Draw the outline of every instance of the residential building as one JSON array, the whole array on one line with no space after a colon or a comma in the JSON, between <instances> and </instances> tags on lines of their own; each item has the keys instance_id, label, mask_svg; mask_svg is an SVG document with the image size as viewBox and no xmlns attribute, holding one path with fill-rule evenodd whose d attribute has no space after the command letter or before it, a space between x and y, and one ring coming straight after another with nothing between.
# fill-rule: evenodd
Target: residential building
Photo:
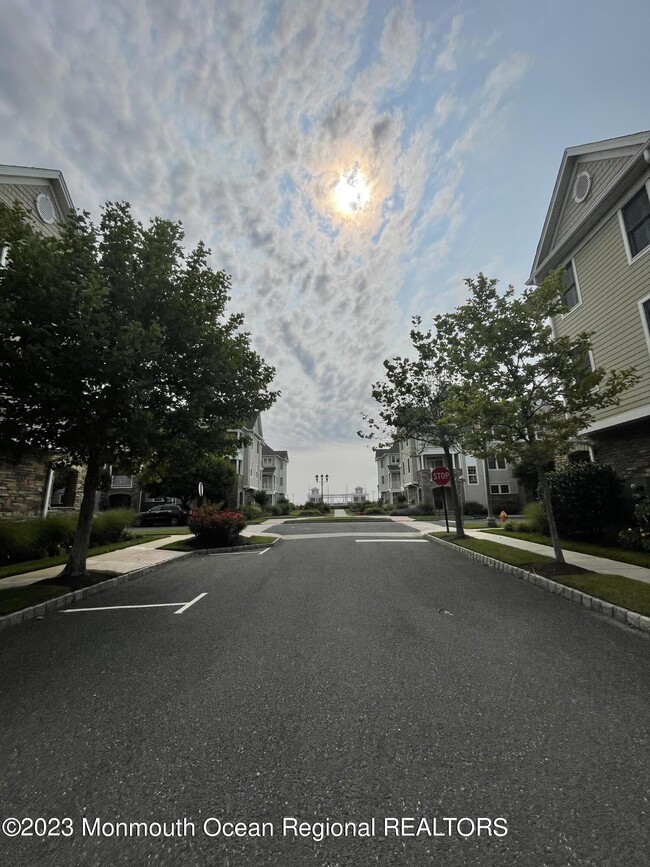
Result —
<instances>
[{"instance_id":1,"label":"residential building","mask_svg":"<svg viewBox=\"0 0 650 867\"><path fill-rule=\"evenodd\" d=\"M267 501L269 505L276 505L279 500L287 499L287 479L289 458L286 450L276 451L270 448L267 444L263 442L262 447L262 489L267 493Z\"/></svg>"},{"instance_id":2,"label":"residential building","mask_svg":"<svg viewBox=\"0 0 650 867\"><path fill-rule=\"evenodd\" d=\"M431 482L431 470L436 467L447 466L443 448L428 445L412 437L376 452L379 498L383 504L393 504L401 494L410 506L431 502L436 510L444 507L443 490ZM487 509L487 485L489 484L493 510L499 512L505 505L510 512L521 505L522 499L519 481L513 476L511 463L504 459L493 457L485 461L464 453L454 448L451 454L461 502L474 502Z\"/></svg>"},{"instance_id":3,"label":"residential building","mask_svg":"<svg viewBox=\"0 0 650 867\"><path fill-rule=\"evenodd\" d=\"M58 456L52 453L36 452L24 453L16 459L5 444L0 443L0 517L12 517L23 518L47 514L55 491L53 502L58 508L79 509L86 468L72 467L55 473L54 462ZM62 174L59 170L7 165L0 165L0 202L11 207L17 201L23 205L35 229L45 236L56 236L60 229L61 224L74 207ZM9 249L0 236L0 269L5 267Z\"/></svg>"},{"instance_id":4,"label":"residential building","mask_svg":"<svg viewBox=\"0 0 650 867\"><path fill-rule=\"evenodd\" d=\"M263 433L261 414L257 414L246 421L238 433L241 438L240 445L233 459L238 478L237 503L238 507L255 503L255 493L262 490L267 492L269 504L274 505L280 499L286 496L288 488L288 466L289 460L287 451L275 451L266 444Z\"/></svg>"},{"instance_id":5,"label":"residential building","mask_svg":"<svg viewBox=\"0 0 650 867\"><path fill-rule=\"evenodd\" d=\"M643 132L572 147L564 152L532 268L529 284L540 284L552 269L563 268L566 276L564 300L569 310L552 322L556 334L572 336L584 331L592 332L589 366L608 370L634 367L640 380L622 395L620 405L596 411L592 422L584 432L584 440L568 458L581 459L588 448L592 458L611 465L630 485L650 487L650 131Z\"/></svg>"}]
</instances>

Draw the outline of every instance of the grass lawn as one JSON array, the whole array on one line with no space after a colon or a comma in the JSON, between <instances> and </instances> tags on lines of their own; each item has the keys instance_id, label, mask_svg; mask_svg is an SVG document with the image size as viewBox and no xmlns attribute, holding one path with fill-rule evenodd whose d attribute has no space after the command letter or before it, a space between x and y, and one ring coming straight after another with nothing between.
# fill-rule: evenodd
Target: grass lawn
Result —
<instances>
[{"instance_id":1,"label":"grass lawn","mask_svg":"<svg viewBox=\"0 0 650 867\"><path fill-rule=\"evenodd\" d=\"M198 540L194 535L190 539L173 542L161 547L161 550L188 551L205 550L205 545ZM274 542L276 537L259 535L260 536L240 537L240 543L237 547L245 547L246 545L267 544Z\"/></svg>"},{"instance_id":2,"label":"grass lawn","mask_svg":"<svg viewBox=\"0 0 650 867\"><path fill-rule=\"evenodd\" d=\"M308 517L297 520L293 520L285 521L285 523L318 523L357 522L367 522L371 521L386 522L392 520L385 516L379 515L377 516L373 515L371 516L327 517L329 516L317 517Z\"/></svg>"},{"instance_id":3,"label":"grass lawn","mask_svg":"<svg viewBox=\"0 0 650 867\"><path fill-rule=\"evenodd\" d=\"M568 564L562 564L562 568L567 570L567 575L557 574L546 576L557 582L596 597L610 603L650 617L650 584L621 576L596 573L584 571L579 574L571 574L572 566ZM514 566L523 566L532 572L536 563L540 565L539 573L543 574L544 564L556 564L553 558L487 540L477 539L457 540L452 533L429 534ZM521 537L525 534L512 534ZM530 541L537 541L536 537Z\"/></svg>"},{"instance_id":4,"label":"grass lawn","mask_svg":"<svg viewBox=\"0 0 650 867\"><path fill-rule=\"evenodd\" d=\"M0 588L0 616L4 616L66 594L73 591L68 584L59 584L40 582L20 587ZM120 574L115 572L91 572L89 584L97 583Z\"/></svg>"},{"instance_id":5,"label":"grass lawn","mask_svg":"<svg viewBox=\"0 0 650 867\"><path fill-rule=\"evenodd\" d=\"M66 564L68 557L68 553L32 561L26 561L0 567L0 579L28 572L35 571L53 566ZM88 557L111 552L168 536L167 532L159 533L153 534L139 534L134 536L128 541L117 542L89 549Z\"/></svg>"},{"instance_id":6,"label":"grass lawn","mask_svg":"<svg viewBox=\"0 0 650 867\"><path fill-rule=\"evenodd\" d=\"M595 544L561 540L561 545L564 550L588 554L648 568L650 568L650 553L630 551L619 548ZM551 547L552 543L549 537L539 534L510 531L499 529L484 530L486 534L493 534L497 533Z\"/></svg>"}]
</instances>

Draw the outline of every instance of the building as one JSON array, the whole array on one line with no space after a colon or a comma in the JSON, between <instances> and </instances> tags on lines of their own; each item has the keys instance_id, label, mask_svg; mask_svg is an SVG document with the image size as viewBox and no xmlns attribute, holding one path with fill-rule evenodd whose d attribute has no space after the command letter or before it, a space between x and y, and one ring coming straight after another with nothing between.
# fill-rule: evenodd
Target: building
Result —
<instances>
[{"instance_id":1,"label":"building","mask_svg":"<svg viewBox=\"0 0 650 867\"><path fill-rule=\"evenodd\" d=\"M270 448L267 444L263 442L262 447L262 489L267 493L267 504L276 505L279 500L287 499L287 479L289 458L286 450L276 451Z\"/></svg>"},{"instance_id":2,"label":"building","mask_svg":"<svg viewBox=\"0 0 650 867\"><path fill-rule=\"evenodd\" d=\"M10 454L6 444L0 443L0 517L21 518L46 515L52 503L59 508L79 509L86 469L78 467L69 467L63 470L56 470L54 465L57 455L39 452L24 453L17 459ZM18 200L28 214L33 227L43 235L55 237L61 224L74 209L63 175L57 170L7 165L0 165L0 202L10 207ZM0 269L4 267L10 250L0 237Z\"/></svg>"},{"instance_id":3,"label":"building","mask_svg":"<svg viewBox=\"0 0 650 867\"><path fill-rule=\"evenodd\" d=\"M288 489L288 466L289 460L287 451L275 451L266 444L263 433L261 415L257 414L246 421L238 433L241 441L233 461L238 476L237 507L253 504L255 500L255 494L261 491L266 491L269 505L276 505L278 500L284 498Z\"/></svg>"},{"instance_id":4,"label":"building","mask_svg":"<svg viewBox=\"0 0 650 867\"><path fill-rule=\"evenodd\" d=\"M390 448L377 450L375 458L377 467L379 499L382 504L392 504L405 497L408 506L431 502L436 510L444 508L443 490L431 482L431 469L447 465L442 448L428 445L415 439L411 438L394 444ZM493 511L499 512L505 507L507 511L518 511L522 500L520 486L512 471L512 465L504 459L493 457L485 461L456 450L452 450L452 459L460 497L462 503L475 503L487 510L487 486L489 485Z\"/></svg>"},{"instance_id":5,"label":"building","mask_svg":"<svg viewBox=\"0 0 650 867\"><path fill-rule=\"evenodd\" d=\"M563 268L566 276L565 304L570 310L552 322L556 334L571 336L583 331L593 332L589 365L609 370L634 367L640 381L623 394L620 405L596 411L592 424L584 431L584 442L569 459L583 457L585 448L599 462L610 464L629 485L650 485L650 131L567 148L564 153L532 267L529 285L540 284L552 269Z\"/></svg>"}]
</instances>

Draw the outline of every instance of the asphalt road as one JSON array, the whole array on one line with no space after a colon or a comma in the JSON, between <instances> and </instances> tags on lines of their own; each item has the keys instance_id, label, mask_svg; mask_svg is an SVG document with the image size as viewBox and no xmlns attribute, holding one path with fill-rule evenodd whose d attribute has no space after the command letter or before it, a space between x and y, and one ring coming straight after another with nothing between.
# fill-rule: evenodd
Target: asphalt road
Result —
<instances>
[{"instance_id":1,"label":"asphalt road","mask_svg":"<svg viewBox=\"0 0 650 867\"><path fill-rule=\"evenodd\" d=\"M648 864L650 755L648 739L650 640L590 611L427 542L357 541L354 535L281 543L269 551L191 558L81 603L78 607L175 603L169 607L60 612L0 633L2 661L0 708L3 818L46 818L50 824L18 825L36 835L0 839L0 863L16 865L361 865L444 865L644 867Z\"/></svg>"}]
</instances>

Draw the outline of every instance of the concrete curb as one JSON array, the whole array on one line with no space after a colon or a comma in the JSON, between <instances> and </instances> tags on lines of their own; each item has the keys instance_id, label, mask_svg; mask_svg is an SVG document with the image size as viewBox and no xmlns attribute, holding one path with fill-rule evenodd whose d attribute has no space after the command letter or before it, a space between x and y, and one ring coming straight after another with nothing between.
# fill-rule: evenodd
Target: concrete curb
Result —
<instances>
[{"instance_id":1,"label":"concrete curb","mask_svg":"<svg viewBox=\"0 0 650 867\"><path fill-rule=\"evenodd\" d=\"M539 587L543 590L563 597L646 633L650 634L650 617L645 616L589 595L570 587L487 556L467 549L431 535L424 535L427 540L450 548L478 561Z\"/></svg>"},{"instance_id":2,"label":"concrete curb","mask_svg":"<svg viewBox=\"0 0 650 867\"><path fill-rule=\"evenodd\" d=\"M162 562L124 573L91 586L59 596L33 606L0 617L0 631L8 627L41 617L51 611L61 609L75 602L104 591L139 578L155 570L191 557L218 553L241 552L267 548L278 542L280 538L276 538L272 543L224 548L214 552L208 549L180 553L175 557Z\"/></svg>"}]
</instances>

